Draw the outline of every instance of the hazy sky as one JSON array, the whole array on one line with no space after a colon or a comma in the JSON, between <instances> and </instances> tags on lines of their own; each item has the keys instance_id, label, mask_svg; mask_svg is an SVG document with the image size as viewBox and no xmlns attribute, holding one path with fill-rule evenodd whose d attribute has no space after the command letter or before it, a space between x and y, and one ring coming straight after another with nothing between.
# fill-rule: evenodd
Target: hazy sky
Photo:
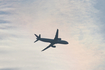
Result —
<instances>
[{"instance_id":1,"label":"hazy sky","mask_svg":"<svg viewBox=\"0 0 105 70\"><path fill-rule=\"evenodd\" d=\"M105 9L105 1L103 0L0 0L0 70L105 70L105 31L105 19L105 13L104 15ZM70 43L67 45L62 45L58 44L57 43L56 48L52 48L52 47L43 52L40 51L49 45L49 43L39 42L34 43L35 39L37 38L33 35L36 34L38 35L41 34L41 37L50 38L54 38L57 29L59 29L59 38L62 38L62 40L66 40Z\"/></svg>"}]
</instances>

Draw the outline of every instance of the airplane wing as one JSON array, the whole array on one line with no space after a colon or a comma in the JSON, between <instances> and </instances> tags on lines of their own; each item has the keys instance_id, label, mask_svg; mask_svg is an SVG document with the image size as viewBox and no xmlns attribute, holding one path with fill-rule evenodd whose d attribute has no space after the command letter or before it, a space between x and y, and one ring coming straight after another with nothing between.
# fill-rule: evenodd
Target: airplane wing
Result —
<instances>
[{"instance_id":1,"label":"airplane wing","mask_svg":"<svg viewBox=\"0 0 105 70\"><path fill-rule=\"evenodd\" d=\"M58 38L58 28L54 39L56 41ZM51 44L42 50L43 51L47 49L51 46L53 46L54 43L51 43Z\"/></svg>"},{"instance_id":2,"label":"airplane wing","mask_svg":"<svg viewBox=\"0 0 105 70\"><path fill-rule=\"evenodd\" d=\"M54 39L55 40L59 39L58 38L58 28Z\"/></svg>"},{"instance_id":3,"label":"airplane wing","mask_svg":"<svg viewBox=\"0 0 105 70\"><path fill-rule=\"evenodd\" d=\"M50 45L43 49L42 51L47 50L45 49L51 48L49 47L53 44L50 44Z\"/></svg>"}]
</instances>

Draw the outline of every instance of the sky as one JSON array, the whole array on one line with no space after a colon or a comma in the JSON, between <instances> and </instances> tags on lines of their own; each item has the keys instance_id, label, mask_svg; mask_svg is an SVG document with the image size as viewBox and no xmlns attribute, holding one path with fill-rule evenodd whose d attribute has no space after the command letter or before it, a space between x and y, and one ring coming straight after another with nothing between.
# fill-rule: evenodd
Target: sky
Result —
<instances>
[{"instance_id":1,"label":"sky","mask_svg":"<svg viewBox=\"0 0 105 70\"><path fill-rule=\"evenodd\" d=\"M105 34L104 30L105 22L104 18L105 18L104 0L0 0L0 70L105 70L105 43ZM68 45L56 44L56 48L52 48L52 47L43 52L41 52L41 50L48 46L50 43L46 43L39 41L35 43L34 42L37 38L33 35L35 34L39 35L40 33L42 38L49 38L53 39L55 35L57 29L59 29L59 38L60 38L69 42L69 44Z\"/></svg>"}]
</instances>

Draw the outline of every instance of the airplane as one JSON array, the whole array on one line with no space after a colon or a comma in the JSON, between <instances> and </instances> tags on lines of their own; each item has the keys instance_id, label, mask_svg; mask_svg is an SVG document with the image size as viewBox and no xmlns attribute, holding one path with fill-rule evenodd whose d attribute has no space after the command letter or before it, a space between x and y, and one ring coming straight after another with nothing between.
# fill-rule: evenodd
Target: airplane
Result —
<instances>
[{"instance_id":1,"label":"airplane","mask_svg":"<svg viewBox=\"0 0 105 70\"><path fill-rule=\"evenodd\" d=\"M54 39L42 38L41 37L40 33L39 36L35 34L33 35L35 35L37 40L35 41L34 42L34 43L38 41L39 39L41 41L50 43L51 44L42 50L43 51L51 47L55 48L57 47L53 45L56 44L68 44L68 42L64 40L61 40L61 38L58 38L58 30L57 28L56 34Z\"/></svg>"}]
</instances>

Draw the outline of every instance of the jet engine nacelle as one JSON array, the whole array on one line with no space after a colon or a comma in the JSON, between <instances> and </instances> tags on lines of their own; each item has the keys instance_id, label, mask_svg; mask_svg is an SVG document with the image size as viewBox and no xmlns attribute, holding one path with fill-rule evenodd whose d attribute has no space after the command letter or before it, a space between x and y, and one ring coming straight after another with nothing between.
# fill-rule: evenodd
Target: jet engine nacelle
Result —
<instances>
[{"instance_id":1,"label":"jet engine nacelle","mask_svg":"<svg viewBox=\"0 0 105 70\"><path fill-rule=\"evenodd\" d=\"M61 38L58 38L58 40L61 40Z\"/></svg>"},{"instance_id":2,"label":"jet engine nacelle","mask_svg":"<svg viewBox=\"0 0 105 70\"><path fill-rule=\"evenodd\" d=\"M54 48L56 48L56 46L51 46Z\"/></svg>"}]
</instances>

